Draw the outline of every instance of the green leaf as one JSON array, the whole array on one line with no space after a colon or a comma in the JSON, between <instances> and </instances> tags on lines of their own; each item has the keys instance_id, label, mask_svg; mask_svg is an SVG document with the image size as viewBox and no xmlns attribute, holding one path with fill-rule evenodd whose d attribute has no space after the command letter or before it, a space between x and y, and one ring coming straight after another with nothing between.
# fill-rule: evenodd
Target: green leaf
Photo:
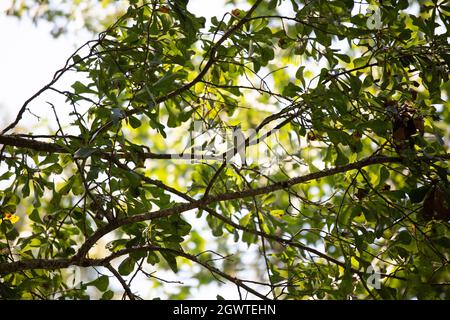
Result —
<instances>
[{"instance_id":1,"label":"green leaf","mask_svg":"<svg viewBox=\"0 0 450 320\"><path fill-rule=\"evenodd\" d=\"M324 46L327 47L331 46L331 40L332 42L331 36L330 36L326 33L318 30L317 28L315 31L315 32L318 42Z\"/></svg>"},{"instance_id":2,"label":"green leaf","mask_svg":"<svg viewBox=\"0 0 450 320\"><path fill-rule=\"evenodd\" d=\"M39 224L43 224L43 222L41 218L37 209L34 209L30 215L29 214L29 218L30 220Z\"/></svg>"},{"instance_id":3,"label":"green leaf","mask_svg":"<svg viewBox=\"0 0 450 320\"><path fill-rule=\"evenodd\" d=\"M403 41L406 41L410 39L412 35L412 31L408 29L404 29L399 35L398 38Z\"/></svg>"},{"instance_id":4,"label":"green leaf","mask_svg":"<svg viewBox=\"0 0 450 320\"><path fill-rule=\"evenodd\" d=\"M114 292L110 290L109 290L105 292L104 292L101 298L103 300L111 300L114 296Z\"/></svg>"},{"instance_id":5,"label":"green leaf","mask_svg":"<svg viewBox=\"0 0 450 320\"><path fill-rule=\"evenodd\" d=\"M397 238L399 242L405 245L411 244L412 238L408 231L402 231L398 234Z\"/></svg>"},{"instance_id":6,"label":"green leaf","mask_svg":"<svg viewBox=\"0 0 450 320\"><path fill-rule=\"evenodd\" d=\"M296 77L296 78L300 80L304 88L305 86L305 81L303 71L304 73L305 66L300 66L297 70L295 75Z\"/></svg>"},{"instance_id":7,"label":"green leaf","mask_svg":"<svg viewBox=\"0 0 450 320\"><path fill-rule=\"evenodd\" d=\"M172 215L169 219L170 219L171 223L176 234L180 236L185 236L189 234L191 230L192 226L181 218L181 217L176 215Z\"/></svg>"},{"instance_id":8,"label":"green leaf","mask_svg":"<svg viewBox=\"0 0 450 320\"><path fill-rule=\"evenodd\" d=\"M206 219L210 228L211 228L212 233L215 237L219 237L223 235L223 229L224 223L218 219L211 215L208 215Z\"/></svg>"},{"instance_id":9,"label":"green leaf","mask_svg":"<svg viewBox=\"0 0 450 320\"><path fill-rule=\"evenodd\" d=\"M24 185L21 191L22 193L22 197L24 197L24 198L29 196L30 192L29 182L27 180L24 184Z\"/></svg>"},{"instance_id":10,"label":"green leaf","mask_svg":"<svg viewBox=\"0 0 450 320\"><path fill-rule=\"evenodd\" d=\"M6 239L11 241L17 239L19 237L19 233L16 228L13 227L10 231L6 233ZM2 224L5 224L5 222L2 222Z\"/></svg>"},{"instance_id":11,"label":"green leaf","mask_svg":"<svg viewBox=\"0 0 450 320\"><path fill-rule=\"evenodd\" d=\"M84 85L84 84L79 81L76 81L72 86L76 94L87 93L97 94L97 92Z\"/></svg>"},{"instance_id":12,"label":"green leaf","mask_svg":"<svg viewBox=\"0 0 450 320\"><path fill-rule=\"evenodd\" d=\"M390 175L389 171L386 167L382 166L381 165L378 177L378 182L376 186L377 190L378 189L382 187L383 187L386 181L389 177Z\"/></svg>"},{"instance_id":13,"label":"green leaf","mask_svg":"<svg viewBox=\"0 0 450 320\"><path fill-rule=\"evenodd\" d=\"M351 61L349 56L344 54L334 54L338 57L343 61L347 63L351 63L349 62Z\"/></svg>"},{"instance_id":14,"label":"green leaf","mask_svg":"<svg viewBox=\"0 0 450 320\"><path fill-rule=\"evenodd\" d=\"M108 289L109 283L109 277L105 275L100 276L100 277L89 283L86 284L89 286L95 286L98 290L102 291L106 291Z\"/></svg>"},{"instance_id":15,"label":"green leaf","mask_svg":"<svg viewBox=\"0 0 450 320\"><path fill-rule=\"evenodd\" d=\"M349 160L347 156L341 151L340 147L336 147L337 157L335 161L335 163L338 167L339 166L345 165L349 163Z\"/></svg>"},{"instance_id":16,"label":"green leaf","mask_svg":"<svg viewBox=\"0 0 450 320\"><path fill-rule=\"evenodd\" d=\"M50 174L54 173L57 174L61 174L63 170L63 169L59 164L55 163L43 169L42 172L47 173L45 174Z\"/></svg>"},{"instance_id":17,"label":"green leaf","mask_svg":"<svg viewBox=\"0 0 450 320\"><path fill-rule=\"evenodd\" d=\"M373 119L375 120L370 120L365 123L365 126L368 128L372 129L377 135L381 136L385 136L390 128L390 126L391 126L389 121L385 121L380 119Z\"/></svg>"},{"instance_id":18,"label":"green leaf","mask_svg":"<svg viewBox=\"0 0 450 320\"><path fill-rule=\"evenodd\" d=\"M10 178L10 177L14 175L14 173L12 172L6 172L0 176L0 180L6 180Z\"/></svg>"},{"instance_id":19,"label":"green leaf","mask_svg":"<svg viewBox=\"0 0 450 320\"><path fill-rule=\"evenodd\" d=\"M242 241L248 244L248 245L253 244L258 240L257 236L252 233L247 232L243 232L242 239Z\"/></svg>"},{"instance_id":20,"label":"green leaf","mask_svg":"<svg viewBox=\"0 0 450 320\"><path fill-rule=\"evenodd\" d=\"M135 129L140 127L142 125L141 121L137 118L133 116L132 116L128 118L129 122L131 126L131 127Z\"/></svg>"},{"instance_id":21,"label":"green leaf","mask_svg":"<svg viewBox=\"0 0 450 320\"><path fill-rule=\"evenodd\" d=\"M353 60L354 67L357 68L363 67L367 65L370 59L370 57L369 55L365 55L367 56L360 57Z\"/></svg>"},{"instance_id":22,"label":"green leaf","mask_svg":"<svg viewBox=\"0 0 450 320\"><path fill-rule=\"evenodd\" d=\"M355 207L359 207L358 212L359 213L361 209L363 213L365 218L368 222L376 223L378 220L377 214L376 213L373 209L369 208L361 207L362 206L357 206Z\"/></svg>"},{"instance_id":23,"label":"green leaf","mask_svg":"<svg viewBox=\"0 0 450 320\"><path fill-rule=\"evenodd\" d=\"M67 195L71 189L74 184L76 180L76 176L73 176L69 178L69 179L66 183L58 192L59 194L63 195Z\"/></svg>"},{"instance_id":24,"label":"green leaf","mask_svg":"<svg viewBox=\"0 0 450 320\"><path fill-rule=\"evenodd\" d=\"M341 291L344 296L346 296L352 292L353 290L353 280L352 273L346 271L345 273L339 286L339 290Z\"/></svg>"},{"instance_id":25,"label":"green leaf","mask_svg":"<svg viewBox=\"0 0 450 320\"><path fill-rule=\"evenodd\" d=\"M301 88L291 82L289 82L283 89L282 94L287 96L289 97L293 97L297 96L297 93L302 91Z\"/></svg>"},{"instance_id":26,"label":"green leaf","mask_svg":"<svg viewBox=\"0 0 450 320\"><path fill-rule=\"evenodd\" d=\"M173 253L162 251L161 250L161 254L162 256L168 264L171 269L174 273L176 273L178 272L178 268L177 264L176 257Z\"/></svg>"},{"instance_id":27,"label":"green leaf","mask_svg":"<svg viewBox=\"0 0 450 320\"><path fill-rule=\"evenodd\" d=\"M279 0L270 0L270 1L267 5L267 9L272 10L276 8L278 1Z\"/></svg>"},{"instance_id":28,"label":"green leaf","mask_svg":"<svg viewBox=\"0 0 450 320\"><path fill-rule=\"evenodd\" d=\"M247 214L243 217L240 219L239 224L239 225L243 226L247 226L252 216L252 213L249 213Z\"/></svg>"},{"instance_id":29,"label":"green leaf","mask_svg":"<svg viewBox=\"0 0 450 320\"><path fill-rule=\"evenodd\" d=\"M347 227L350 219L351 217L352 211L350 210L342 210L339 215L339 221L338 219L339 224L343 227ZM360 213L359 211L358 213Z\"/></svg>"},{"instance_id":30,"label":"green leaf","mask_svg":"<svg viewBox=\"0 0 450 320\"><path fill-rule=\"evenodd\" d=\"M155 252L151 251L149 251L148 254L147 259L147 263L152 264L150 265L154 265L157 264L160 260L158 256Z\"/></svg>"},{"instance_id":31,"label":"green leaf","mask_svg":"<svg viewBox=\"0 0 450 320\"><path fill-rule=\"evenodd\" d=\"M131 257L127 257L119 266L118 271L121 275L125 276L130 274L133 272L135 265L135 261Z\"/></svg>"},{"instance_id":32,"label":"green leaf","mask_svg":"<svg viewBox=\"0 0 450 320\"><path fill-rule=\"evenodd\" d=\"M171 72L164 74L165 75L152 85L152 92L167 92L170 88L174 87L175 81L178 78L183 74L179 73L169 73Z\"/></svg>"}]
</instances>

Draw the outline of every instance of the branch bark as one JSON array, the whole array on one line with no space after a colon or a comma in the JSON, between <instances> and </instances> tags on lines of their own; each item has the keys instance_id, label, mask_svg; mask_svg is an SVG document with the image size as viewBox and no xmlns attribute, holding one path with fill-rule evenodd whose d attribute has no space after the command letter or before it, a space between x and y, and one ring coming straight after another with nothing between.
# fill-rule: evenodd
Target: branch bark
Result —
<instances>
[{"instance_id":1,"label":"branch bark","mask_svg":"<svg viewBox=\"0 0 450 320\"><path fill-rule=\"evenodd\" d=\"M115 270L109 262L106 266L106 267L116 278L120 283L124 289L126 294L129 298L131 300L135 300L135 296L134 295L131 291L130 287L127 285L125 281L116 269Z\"/></svg>"}]
</instances>

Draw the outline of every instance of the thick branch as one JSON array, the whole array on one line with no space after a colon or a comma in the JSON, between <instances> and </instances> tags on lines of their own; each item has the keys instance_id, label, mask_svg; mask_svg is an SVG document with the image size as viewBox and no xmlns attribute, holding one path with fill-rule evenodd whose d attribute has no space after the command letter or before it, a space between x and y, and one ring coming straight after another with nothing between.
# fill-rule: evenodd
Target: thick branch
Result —
<instances>
[{"instance_id":1,"label":"thick branch","mask_svg":"<svg viewBox=\"0 0 450 320\"><path fill-rule=\"evenodd\" d=\"M102 266L107 268L116 275L122 278L118 272L110 266L110 262L114 259L135 252L148 252L153 251L166 252L185 258L202 266L211 272L217 274L262 299L267 300L268 298L248 286L241 280L228 274L205 262L199 260L197 256L173 249L160 247L152 245L129 248L120 250L104 258L98 259L84 259L80 257L76 259L38 259L19 261L8 263L0 263L0 274L8 273L27 270L38 269L53 270L66 268L75 265L75 266L88 267ZM128 295L129 287L126 285L126 290ZM130 289L129 293L134 297Z\"/></svg>"},{"instance_id":2,"label":"thick branch","mask_svg":"<svg viewBox=\"0 0 450 320\"><path fill-rule=\"evenodd\" d=\"M69 153L69 151L58 145L54 143L43 142L32 139L24 138L14 135L0 135L0 144L17 147L29 149L36 151L46 152L53 153Z\"/></svg>"},{"instance_id":3,"label":"thick branch","mask_svg":"<svg viewBox=\"0 0 450 320\"><path fill-rule=\"evenodd\" d=\"M33 139L33 137L27 138L12 134L14 135L0 135L0 144L33 150L36 151L52 153L64 153L69 154L73 152L55 143L44 142ZM217 156L213 156L198 154L193 155L191 154L161 154L149 152L146 152L139 155L142 159L159 159L163 160L172 159L184 159L189 160L196 159L213 160L217 159ZM130 159L130 156L124 153L114 153L114 158L126 159ZM103 158L108 159L112 155L106 152L99 151L94 154L100 155Z\"/></svg>"},{"instance_id":4,"label":"thick branch","mask_svg":"<svg viewBox=\"0 0 450 320\"><path fill-rule=\"evenodd\" d=\"M42 136L31 136L24 137L20 135L12 134L10 135L0 135L0 144L28 149L41 152L56 153L63 153L70 154L74 152L74 151L64 147L55 143L38 141L37 138L42 138ZM292 114L270 131L263 136L257 139L256 134L266 125L282 117L296 105L292 105L275 114L273 114L267 117L260 123L251 136L247 137L245 141L240 145L236 146L238 149L247 146L254 145L262 141L276 130L278 130L292 120L299 112ZM186 153L180 154L161 154L150 152L139 153L139 158L144 159L152 159L167 160L171 159L192 161L193 159L198 160L221 160L225 159L228 151L223 152L225 153L219 155L197 154ZM128 154L121 152L115 152L112 157L110 152L98 150L95 154L107 160L115 160L116 165L118 159L132 160L132 157ZM65 138L75 139L79 137L69 136L67 137L63 136ZM46 138L56 138L52 136L43 136Z\"/></svg>"},{"instance_id":5,"label":"thick branch","mask_svg":"<svg viewBox=\"0 0 450 320\"><path fill-rule=\"evenodd\" d=\"M113 268L111 264L107 263L106 267L116 278L120 283L121 284L130 300L135 300L135 296L134 295L131 291L130 287L127 285L125 281L116 269Z\"/></svg>"}]
</instances>

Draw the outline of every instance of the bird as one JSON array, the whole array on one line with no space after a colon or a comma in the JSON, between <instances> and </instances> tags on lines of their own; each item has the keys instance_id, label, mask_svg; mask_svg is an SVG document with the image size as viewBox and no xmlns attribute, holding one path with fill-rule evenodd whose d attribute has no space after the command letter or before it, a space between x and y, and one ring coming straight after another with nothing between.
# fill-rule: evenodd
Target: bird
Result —
<instances>
[{"instance_id":1,"label":"bird","mask_svg":"<svg viewBox=\"0 0 450 320\"><path fill-rule=\"evenodd\" d=\"M238 125L233 127L233 141L234 149L233 156L237 155L238 153L240 158L241 164L241 166L246 166L246 139L242 131L242 129L240 125Z\"/></svg>"}]
</instances>

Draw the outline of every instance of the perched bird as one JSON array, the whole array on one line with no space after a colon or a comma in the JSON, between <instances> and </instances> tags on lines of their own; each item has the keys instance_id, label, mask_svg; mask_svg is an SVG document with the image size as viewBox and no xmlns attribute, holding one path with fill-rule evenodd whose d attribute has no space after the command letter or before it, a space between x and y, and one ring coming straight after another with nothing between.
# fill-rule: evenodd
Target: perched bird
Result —
<instances>
[{"instance_id":1,"label":"perched bird","mask_svg":"<svg viewBox=\"0 0 450 320\"><path fill-rule=\"evenodd\" d=\"M240 125L236 125L238 126L233 127L233 142L234 148L233 157L237 154L239 154L241 165L244 166L246 165L246 139L243 133Z\"/></svg>"}]
</instances>

